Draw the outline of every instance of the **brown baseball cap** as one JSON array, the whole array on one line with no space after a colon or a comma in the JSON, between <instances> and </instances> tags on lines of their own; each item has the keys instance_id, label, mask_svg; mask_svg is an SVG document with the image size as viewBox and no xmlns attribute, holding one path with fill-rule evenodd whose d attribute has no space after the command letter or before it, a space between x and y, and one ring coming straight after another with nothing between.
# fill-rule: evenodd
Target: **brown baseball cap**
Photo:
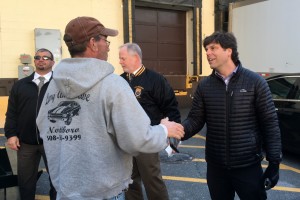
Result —
<instances>
[{"instance_id":1,"label":"brown baseball cap","mask_svg":"<svg viewBox=\"0 0 300 200\"><path fill-rule=\"evenodd\" d=\"M71 20L67 25L65 29L65 31L64 40L67 46L70 47L78 44L82 44L83 42L87 41L91 38L98 35L111 36L116 36L118 35L118 31L113 29L105 28L103 24L102 24L96 19L92 17L88 17L84 16L82 17L78 17L74 19Z\"/></svg>"}]
</instances>

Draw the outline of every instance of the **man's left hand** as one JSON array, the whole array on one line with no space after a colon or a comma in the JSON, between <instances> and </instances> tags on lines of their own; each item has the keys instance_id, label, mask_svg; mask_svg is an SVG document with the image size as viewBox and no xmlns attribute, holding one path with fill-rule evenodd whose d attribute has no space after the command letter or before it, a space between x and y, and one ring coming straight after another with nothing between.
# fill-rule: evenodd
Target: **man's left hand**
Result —
<instances>
[{"instance_id":1,"label":"man's left hand","mask_svg":"<svg viewBox=\"0 0 300 200\"><path fill-rule=\"evenodd\" d=\"M264 173L263 177L264 179L265 189L268 190L274 187L277 183L279 179L279 163L274 163L270 162L267 168Z\"/></svg>"}]
</instances>

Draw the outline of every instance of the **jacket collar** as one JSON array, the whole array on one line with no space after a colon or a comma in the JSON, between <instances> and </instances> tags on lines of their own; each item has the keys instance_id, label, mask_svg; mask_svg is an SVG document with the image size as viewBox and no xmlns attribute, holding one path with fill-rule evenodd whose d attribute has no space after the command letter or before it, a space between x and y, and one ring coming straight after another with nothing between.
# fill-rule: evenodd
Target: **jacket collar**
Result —
<instances>
[{"instance_id":1,"label":"jacket collar","mask_svg":"<svg viewBox=\"0 0 300 200\"><path fill-rule=\"evenodd\" d=\"M29 82L33 82L34 77L35 73L34 71L32 74L24 78L23 77L24 81ZM50 82L53 76L53 70L50 78L48 82Z\"/></svg>"}]
</instances>

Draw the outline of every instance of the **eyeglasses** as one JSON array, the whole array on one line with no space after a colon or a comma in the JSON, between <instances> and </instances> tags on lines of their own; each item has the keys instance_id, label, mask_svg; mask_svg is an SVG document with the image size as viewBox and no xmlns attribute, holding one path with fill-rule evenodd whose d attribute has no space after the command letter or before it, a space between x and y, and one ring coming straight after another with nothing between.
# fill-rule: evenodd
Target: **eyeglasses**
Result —
<instances>
[{"instance_id":1,"label":"eyeglasses","mask_svg":"<svg viewBox=\"0 0 300 200\"><path fill-rule=\"evenodd\" d=\"M43 60L51 60L53 59L47 56L34 56L34 60L38 60L42 59Z\"/></svg>"},{"instance_id":2,"label":"eyeglasses","mask_svg":"<svg viewBox=\"0 0 300 200\"><path fill-rule=\"evenodd\" d=\"M104 40L106 42L107 46L110 46L110 41L106 40L108 39L102 38L100 36L100 41L101 39Z\"/></svg>"}]
</instances>

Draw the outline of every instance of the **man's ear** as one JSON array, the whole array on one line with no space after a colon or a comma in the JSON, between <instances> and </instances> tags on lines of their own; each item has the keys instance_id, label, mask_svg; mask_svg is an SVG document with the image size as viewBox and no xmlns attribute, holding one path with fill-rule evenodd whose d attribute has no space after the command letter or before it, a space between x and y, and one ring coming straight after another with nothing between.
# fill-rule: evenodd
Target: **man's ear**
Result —
<instances>
[{"instance_id":1,"label":"man's ear","mask_svg":"<svg viewBox=\"0 0 300 200\"><path fill-rule=\"evenodd\" d=\"M135 52L134 57L136 62L141 62L141 60L140 56L136 53Z\"/></svg>"},{"instance_id":2,"label":"man's ear","mask_svg":"<svg viewBox=\"0 0 300 200\"><path fill-rule=\"evenodd\" d=\"M226 49L229 55L231 56L232 54L232 49L230 48L228 48Z\"/></svg>"},{"instance_id":3,"label":"man's ear","mask_svg":"<svg viewBox=\"0 0 300 200\"><path fill-rule=\"evenodd\" d=\"M97 51L98 50L98 46L96 45L96 41L93 37L89 39L91 40L88 41L87 47L91 49L93 51Z\"/></svg>"}]
</instances>

